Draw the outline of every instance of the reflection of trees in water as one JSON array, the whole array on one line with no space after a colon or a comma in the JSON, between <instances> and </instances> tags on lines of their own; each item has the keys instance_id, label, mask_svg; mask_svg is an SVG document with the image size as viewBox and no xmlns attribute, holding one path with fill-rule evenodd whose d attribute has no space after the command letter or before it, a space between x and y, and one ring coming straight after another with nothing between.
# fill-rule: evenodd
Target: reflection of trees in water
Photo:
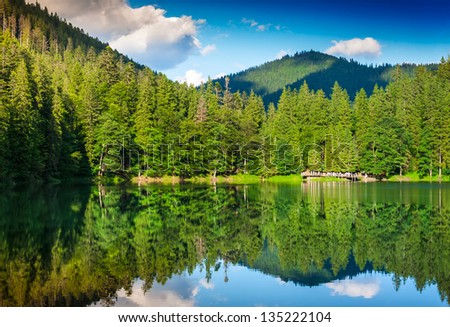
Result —
<instances>
[{"instance_id":1,"label":"reflection of trees in water","mask_svg":"<svg viewBox=\"0 0 450 327\"><path fill-rule=\"evenodd\" d=\"M394 273L395 288L401 287L402 279L414 277L418 291L435 282L444 301L450 293L450 213L448 208L404 202L408 195L402 192L402 201L377 201L378 194L364 195L345 188L346 197L336 196L336 191L314 187L299 193L298 187L285 187L273 185L262 185L251 187L151 187L142 189L98 188L77 189L55 188L7 193L0 198L0 306L38 305L86 305L101 299L104 305L114 304L118 289L124 288L128 292L132 291L133 281L138 277L144 280L144 289L149 290L155 282L164 284L173 276L185 271L192 272L200 266L208 281L217 270L231 264L241 263L301 284L316 284L373 269Z\"/></svg>"}]
</instances>

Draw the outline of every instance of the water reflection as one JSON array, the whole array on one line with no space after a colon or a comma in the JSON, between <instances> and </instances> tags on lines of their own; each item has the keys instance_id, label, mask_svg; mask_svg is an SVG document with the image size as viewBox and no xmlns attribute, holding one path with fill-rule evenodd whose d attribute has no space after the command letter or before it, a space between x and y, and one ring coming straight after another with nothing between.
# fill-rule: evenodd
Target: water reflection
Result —
<instances>
[{"instance_id":1,"label":"water reflection","mask_svg":"<svg viewBox=\"0 0 450 327\"><path fill-rule=\"evenodd\" d=\"M133 285L131 290L127 291L122 288L117 293L117 299L115 305L122 307L133 307L137 306L144 307L166 307L170 306L177 307L194 307L195 297L198 294L199 286L195 285L183 276L175 276L164 285L158 283L154 285L151 290L145 291L144 289L145 282L141 280L136 280ZM95 306L100 306L104 305L103 301L99 301Z\"/></svg>"},{"instance_id":2,"label":"water reflection","mask_svg":"<svg viewBox=\"0 0 450 327\"><path fill-rule=\"evenodd\" d=\"M380 290L380 281L372 276L363 276L363 278L358 280L345 278L344 280L339 280L324 284L333 291L331 295L336 295L352 297L362 297L368 299L372 298L378 294Z\"/></svg>"},{"instance_id":3,"label":"water reflection","mask_svg":"<svg viewBox=\"0 0 450 327\"><path fill-rule=\"evenodd\" d=\"M70 306L103 305L137 306L248 305L380 305L448 305L450 286L450 184L375 184L318 183L292 186L267 184L251 186L208 187L194 186L155 187L141 188L69 187L17 190L3 193L0 197L0 306ZM392 291L393 303L381 296L387 287ZM414 296L404 294L412 285ZM253 285L245 291L251 295L243 297L243 288Z\"/></svg>"}]
</instances>

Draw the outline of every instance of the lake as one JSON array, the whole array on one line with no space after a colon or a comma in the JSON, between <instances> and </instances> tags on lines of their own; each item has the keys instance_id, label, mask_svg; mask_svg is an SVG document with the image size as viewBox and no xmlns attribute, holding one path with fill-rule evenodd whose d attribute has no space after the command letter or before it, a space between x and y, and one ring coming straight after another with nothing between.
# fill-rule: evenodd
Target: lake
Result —
<instances>
[{"instance_id":1,"label":"lake","mask_svg":"<svg viewBox=\"0 0 450 327\"><path fill-rule=\"evenodd\" d=\"M449 306L450 282L450 183L326 183L312 182L298 185L264 183L253 185L190 185L109 187L85 185L19 188L2 192L0 196L0 306L373 306Z\"/></svg>"}]
</instances>

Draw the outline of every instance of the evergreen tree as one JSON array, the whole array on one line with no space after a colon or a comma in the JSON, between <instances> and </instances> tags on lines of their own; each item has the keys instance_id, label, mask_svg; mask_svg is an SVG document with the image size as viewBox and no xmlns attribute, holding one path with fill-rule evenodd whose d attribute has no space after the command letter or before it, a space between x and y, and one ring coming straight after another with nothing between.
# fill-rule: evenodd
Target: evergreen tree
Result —
<instances>
[{"instance_id":1,"label":"evergreen tree","mask_svg":"<svg viewBox=\"0 0 450 327\"><path fill-rule=\"evenodd\" d=\"M337 82L336 82L333 88L330 103L330 120L329 133L331 136L331 144L327 144L326 163L328 171L329 170L337 172L353 172L356 168L356 149L354 139L352 135L353 114L351 109L350 102L347 92L341 88Z\"/></svg>"},{"instance_id":2,"label":"evergreen tree","mask_svg":"<svg viewBox=\"0 0 450 327\"><path fill-rule=\"evenodd\" d=\"M80 175L130 175L146 173L151 176L175 175L184 177L201 175L213 176L243 173L267 175L298 173L303 170L336 171L360 171L381 176L418 172L421 176L442 177L450 174L450 58L435 66L382 66L371 69L357 63L313 52L300 53L219 81L209 80L198 89L169 80L164 74L154 72L135 63L36 5L17 0L13 2L2 1L0 48L2 55L0 83L0 181L9 179L50 178ZM351 66L352 79L357 80L362 76L370 76L370 83L357 82L362 87L358 93L346 80L347 91L335 80ZM245 75L252 81L255 91L232 92ZM278 102L265 107L263 100L275 94ZM366 87L375 81L381 81L371 91ZM348 92L357 96L351 104ZM325 90L317 88L318 78ZM297 64L288 69L285 63Z\"/></svg>"},{"instance_id":3,"label":"evergreen tree","mask_svg":"<svg viewBox=\"0 0 450 327\"><path fill-rule=\"evenodd\" d=\"M361 170L361 165L362 167L366 166L366 162L362 162L363 158L367 158L365 151L369 151L365 147L365 142L368 138L368 132L373 123L370 118L369 105L367 95L364 89L361 89L356 95L354 103L355 122L354 126L355 134L355 138L358 155L358 170Z\"/></svg>"},{"instance_id":4,"label":"evergreen tree","mask_svg":"<svg viewBox=\"0 0 450 327\"><path fill-rule=\"evenodd\" d=\"M38 129L40 117L38 112L33 107L32 89L30 83L30 75L25 61L23 58L12 72L10 82L9 115L10 123L9 121L8 137L9 141L8 158L7 163L12 172L12 176L23 179L39 175L43 169L42 155L39 151L42 143L42 136Z\"/></svg>"}]
</instances>

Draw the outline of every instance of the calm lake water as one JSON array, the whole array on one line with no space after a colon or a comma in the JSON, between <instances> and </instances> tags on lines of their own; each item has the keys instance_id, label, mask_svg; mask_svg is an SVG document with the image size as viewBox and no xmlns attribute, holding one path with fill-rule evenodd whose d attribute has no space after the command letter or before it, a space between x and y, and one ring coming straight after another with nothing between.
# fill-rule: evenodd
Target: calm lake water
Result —
<instances>
[{"instance_id":1,"label":"calm lake water","mask_svg":"<svg viewBox=\"0 0 450 327\"><path fill-rule=\"evenodd\" d=\"M244 186L177 186L119 187L63 186L3 191L0 197L0 306L327 306L449 306L450 282L450 184L409 183L309 183L301 185L264 184Z\"/></svg>"}]
</instances>

